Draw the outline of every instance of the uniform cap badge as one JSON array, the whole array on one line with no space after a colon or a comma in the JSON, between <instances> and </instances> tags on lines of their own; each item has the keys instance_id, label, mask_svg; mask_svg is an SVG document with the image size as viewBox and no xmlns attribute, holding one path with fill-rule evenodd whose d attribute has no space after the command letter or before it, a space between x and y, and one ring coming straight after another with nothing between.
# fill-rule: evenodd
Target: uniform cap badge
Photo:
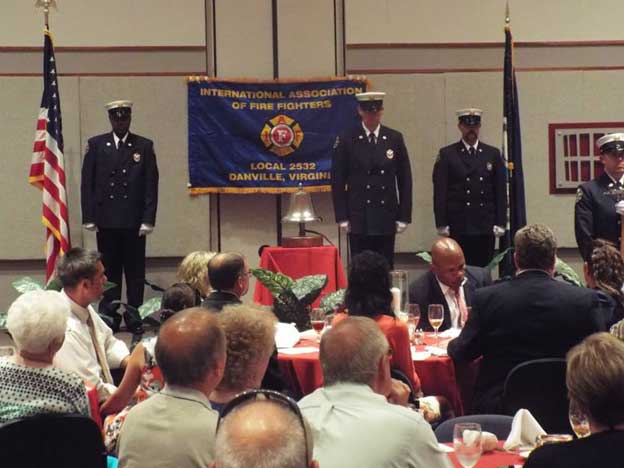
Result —
<instances>
[{"instance_id":1,"label":"uniform cap badge","mask_svg":"<svg viewBox=\"0 0 624 468\"><path fill-rule=\"evenodd\" d=\"M386 152L386 155L388 159L393 159L394 157L394 151L392 149L388 149Z\"/></svg>"},{"instance_id":2,"label":"uniform cap badge","mask_svg":"<svg viewBox=\"0 0 624 468\"><path fill-rule=\"evenodd\" d=\"M136 163L140 162L141 156L139 153L134 153L133 155L133 159Z\"/></svg>"},{"instance_id":3,"label":"uniform cap badge","mask_svg":"<svg viewBox=\"0 0 624 468\"><path fill-rule=\"evenodd\" d=\"M486 168L488 171L492 171L493 167L493 166L491 162L487 162L486 167Z\"/></svg>"}]
</instances>

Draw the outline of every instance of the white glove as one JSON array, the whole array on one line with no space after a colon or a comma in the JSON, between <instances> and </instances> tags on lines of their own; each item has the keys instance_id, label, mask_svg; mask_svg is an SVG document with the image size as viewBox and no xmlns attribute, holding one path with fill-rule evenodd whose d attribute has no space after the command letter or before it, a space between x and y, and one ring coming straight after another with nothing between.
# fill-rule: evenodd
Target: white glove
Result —
<instances>
[{"instance_id":1,"label":"white glove","mask_svg":"<svg viewBox=\"0 0 624 468\"><path fill-rule=\"evenodd\" d=\"M97 227L95 223L86 223L82 225L85 230L97 232Z\"/></svg>"},{"instance_id":2,"label":"white glove","mask_svg":"<svg viewBox=\"0 0 624 468\"><path fill-rule=\"evenodd\" d=\"M620 201L616 203L615 206L616 213L620 215L624 215L624 201Z\"/></svg>"},{"instance_id":3,"label":"white glove","mask_svg":"<svg viewBox=\"0 0 624 468\"><path fill-rule=\"evenodd\" d=\"M142 223L144 224L141 224L138 234L140 236L145 236L151 234L154 228L155 227L148 224Z\"/></svg>"},{"instance_id":4,"label":"white glove","mask_svg":"<svg viewBox=\"0 0 624 468\"><path fill-rule=\"evenodd\" d=\"M493 228L493 233L496 238L499 238L503 236L506 230L505 228L500 226L494 225Z\"/></svg>"},{"instance_id":5,"label":"white glove","mask_svg":"<svg viewBox=\"0 0 624 468\"><path fill-rule=\"evenodd\" d=\"M404 232L408 225L409 224L400 221L396 221L396 233L398 234L402 234L400 233Z\"/></svg>"},{"instance_id":6,"label":"white glove","mask_svg":"<svg viewBox=\"0 0 624 468\"><path fill-rule=\"evenodd\" d=\"M350 232L350 225L349 221L343 221L338 223L339 228L345 230L346 232Z\"/></svg>"},{"instance_id":7,"label":"white glove","mask_svg":"<svg viewBox=\"0 0 624 468\"><path fill-rule=\"evenodd\" d=\"M437 226L437 231L438 235L447 237L450 236L450 227L448 226L439 226L438 228Z\"/></svg>"}]
</instances>

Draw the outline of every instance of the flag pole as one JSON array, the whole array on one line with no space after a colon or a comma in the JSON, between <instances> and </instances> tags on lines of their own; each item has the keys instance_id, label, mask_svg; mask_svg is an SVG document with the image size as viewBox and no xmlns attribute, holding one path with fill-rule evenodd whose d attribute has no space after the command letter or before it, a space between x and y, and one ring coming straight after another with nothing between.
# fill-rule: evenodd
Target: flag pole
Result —
<instances>
[{"instance_id":1,"label":"flag pole","mask_svg":"<svg viewBox=\"0 0 624 468\"><path fill-rule=\"evenodd\" d=\"M50 7L57 8L56 0L37 0L35 4L35 8L43 8L45 29L49 29L49 17Z\"/></svg>"}]
</instances>

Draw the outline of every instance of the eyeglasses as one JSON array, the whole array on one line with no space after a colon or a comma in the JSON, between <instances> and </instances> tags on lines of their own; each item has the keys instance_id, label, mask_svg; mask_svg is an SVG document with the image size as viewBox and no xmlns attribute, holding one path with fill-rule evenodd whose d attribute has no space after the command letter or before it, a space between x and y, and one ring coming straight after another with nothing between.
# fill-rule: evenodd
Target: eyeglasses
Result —
<instances>
[{"instance_id":1,"label":"eyeglasses","mask_svg":"<svg viewBox=\"0 0 624 468\"><path fill-rule=\"evenodd\" d=\"M305 443L306 466L309 466L311 453L309 453L308 434L303 416L295 400L277 391L265 389L251 389L243 392L237 395L225 405L219 417L217 424L217 433L223 420L230 413L238 406L248 401L255 400L265 400L277 402L281 404L297 416L303 430Z\"/></svg>"}]
</instances>

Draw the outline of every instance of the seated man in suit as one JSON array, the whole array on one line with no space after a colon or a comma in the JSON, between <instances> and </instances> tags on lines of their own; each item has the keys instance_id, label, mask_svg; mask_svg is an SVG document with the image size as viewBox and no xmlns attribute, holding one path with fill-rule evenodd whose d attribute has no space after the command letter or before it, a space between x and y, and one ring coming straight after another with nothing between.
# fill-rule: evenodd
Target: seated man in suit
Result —
<instances>
[{"instance_id":1,"label":"seated man in suit","mask_svg":"<svg viewBox=\"0 0 624 468\"><path fill-rule=\"evenodd\" d=\"M248 293L250 272L248 264L246 260L241 254L230 252L223 252L216 255L211 258L208 263L208 278L213 290L203 301L201 306L214 312L220 312L224 306L229 305L241 304L241 297Z\"/></svg>"},{"instance_id":2,"label":"seated man in suit","mask_svg":"<svg viewBox=\"0 0 624 468\"><path fill-rule=\"evenodd\" d=\"M447 237L436 240L431 249L432 261L430 270L411 284L409 290L409 302L419 304L421 311L420 325L423 330L430 331L434 330L427 319L427 312L429 304L442 304L444 308L444 320L439 330L458 328L464 325L467 318L468 307L472 305L473 296L476 289L491 284L490 272L484 268L473 266L466 266L462 249L456 241Z\"/></svg>"},{"instance_id":3,"label":"seated man in suit","mask_svg":"<svg viewBox=\"0 0 624 468\"><path fill-rule=\"evenodd\" d=\"M557 249L554 235L548 227L536 223L520 229L514 237L516 275L513 279L476 291L470 316L460 335L448 344L448 353L455 362L467 362L483 356L474 394L474 408L476 413L500 413L504 382L511 369L521 363L530 360L551 357L563 358L570 348L592 333L605 330L605 308L613 308L612 303L601 293L555 280L553 276Z\"/></svg>"}]
</instances>

